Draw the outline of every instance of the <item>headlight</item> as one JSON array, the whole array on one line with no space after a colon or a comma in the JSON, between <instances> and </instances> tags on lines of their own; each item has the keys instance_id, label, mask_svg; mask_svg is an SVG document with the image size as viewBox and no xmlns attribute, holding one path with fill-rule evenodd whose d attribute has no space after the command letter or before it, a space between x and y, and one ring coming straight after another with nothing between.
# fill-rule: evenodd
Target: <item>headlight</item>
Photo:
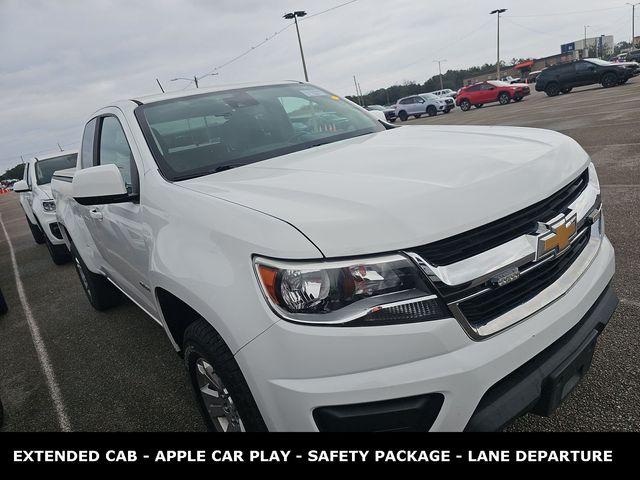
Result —
<instances>
[{"instance_id":1,"label":"headlight","mask_svg":"<svg viewBox=\"0 0 640 480\"><path fill-rule=\"evenodd\" d=\"M257 257L254 262L255 270L263 293L272 308L280 317L294 322L324 325L342 325L353 326L419 322L451 316L427 284L416 266L407 258L398 254L372 258L337 261L324 261L306 262L273 260Z\"/></svg>"},{"instance_id":2,"label":"headlight","mask_svg":"<svg viewBox=\"0 0 640 480\"><path fill-rule=\"evenodd\" d=\"M55 212L56 208L55 201L51 200L46 200L42 201L43 210L47 212Z\"/></svg>"}]
</instances>

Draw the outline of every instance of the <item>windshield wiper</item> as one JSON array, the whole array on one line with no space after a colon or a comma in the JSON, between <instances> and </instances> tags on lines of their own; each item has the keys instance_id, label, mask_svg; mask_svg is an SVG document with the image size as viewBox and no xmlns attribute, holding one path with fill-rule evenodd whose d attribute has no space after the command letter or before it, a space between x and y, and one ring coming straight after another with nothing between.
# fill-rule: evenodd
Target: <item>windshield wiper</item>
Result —
<instances>
[{"instance_id":1,"label":"windshield wiper","mask_svg":"<svg viewBox=\"0 0 640 480\"><path fill-rule=\"evenodd\" d=\"M236 163L234 164L228 164L220 165L212 169L204 171L196 172L174 177L172 180L177 181L185 180L207 175L217 173L241 166L247 165L247 163Z\"/></svg>"}]
</instances>

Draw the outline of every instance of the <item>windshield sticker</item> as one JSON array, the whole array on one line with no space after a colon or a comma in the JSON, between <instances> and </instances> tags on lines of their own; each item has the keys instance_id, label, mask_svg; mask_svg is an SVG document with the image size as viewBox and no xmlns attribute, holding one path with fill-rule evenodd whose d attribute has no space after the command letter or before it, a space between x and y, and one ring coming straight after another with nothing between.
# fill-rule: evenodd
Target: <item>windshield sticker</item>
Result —
<instances>
[{"instance_id":1,"label":"windshield sticker","mask_svg":"<svg viewBox=\"0 0 640 480\"><path fill-rule=\"evenodd\" d=\"M301 89L300 92L301 93L308 97L320 96L324 96L328 95L327 93L318 89L310 88L304 88L306 89Z\"/></svg>"}]
</instances>

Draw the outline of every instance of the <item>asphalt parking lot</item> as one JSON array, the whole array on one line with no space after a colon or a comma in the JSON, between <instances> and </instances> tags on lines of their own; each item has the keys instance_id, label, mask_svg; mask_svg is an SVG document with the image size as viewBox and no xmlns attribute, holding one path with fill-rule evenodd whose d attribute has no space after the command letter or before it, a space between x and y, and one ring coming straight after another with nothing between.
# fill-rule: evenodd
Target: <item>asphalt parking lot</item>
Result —
<instances>
[{"instance_id":1,"label":"asphalt parking lot","mask_svg":"<svg viewBox=\"0 0 640 480\"><path fill-rule=\"evenodd\" d=\"M34 243L15 193L0 196L0 217L13 246L28 308L21 306L8 243L0 227L0 285L10 308L9 314L0 318L0 393L5 409L5 423L0 431L51 431L63 428L75 431L144 431L201 430L202 426L180 358L174 352L162 329L130 302L103 313L93 310L86 299L72 265L54 266L45 247ZM625 85L614 88L587 87L553 98L534 92L522 102L505 106L494 104L464 112L457 109L447 115L411 120L403 124L513 125L557 130L576 139L590 154L598 169L605 207L606 230L617 252L617 273L614 286L620 298L618 310L599 341L592 367L586 378L550 418L527 416L516 421L509 429L523 431L557 431L640 430L640 328L640 288L636 242L640 239L640 82L640 76ZM37 328L48 357L49 375L57 386L52 396L32 338L33 324ZM68 421L62 427L58 419L61 411Z\"/></svg>"}]
</instances>

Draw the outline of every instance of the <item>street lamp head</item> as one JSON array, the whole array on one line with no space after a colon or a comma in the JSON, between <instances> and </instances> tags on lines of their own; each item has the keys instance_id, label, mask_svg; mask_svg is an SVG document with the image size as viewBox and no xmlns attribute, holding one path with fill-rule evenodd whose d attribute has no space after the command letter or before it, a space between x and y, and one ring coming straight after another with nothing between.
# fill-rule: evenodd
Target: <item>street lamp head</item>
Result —
<instances>
[{"instance_id":1,"label":"street lamp head","mask_svg":"<svg viewBox=\"0 0 640 480\"><path fill-rule=\"evenodd\" d=\"M295 11L293 12L287 13L284 15L283 16L284 19L294 19L294 17L302 17L306 16L307 13L304 11Z\"/></svg>"},{"instance_id":2,"label":"street lamp head","mask_svg":"<svg viewBox=\"0 0 640 480\"><path fill-rule=\"evenodd\" d=\"M497 14L503 13L507 11L507 9L497 9L492 11L491 10L490 14L494 14L499 13Z\"/></svg>"}]
</instances>

